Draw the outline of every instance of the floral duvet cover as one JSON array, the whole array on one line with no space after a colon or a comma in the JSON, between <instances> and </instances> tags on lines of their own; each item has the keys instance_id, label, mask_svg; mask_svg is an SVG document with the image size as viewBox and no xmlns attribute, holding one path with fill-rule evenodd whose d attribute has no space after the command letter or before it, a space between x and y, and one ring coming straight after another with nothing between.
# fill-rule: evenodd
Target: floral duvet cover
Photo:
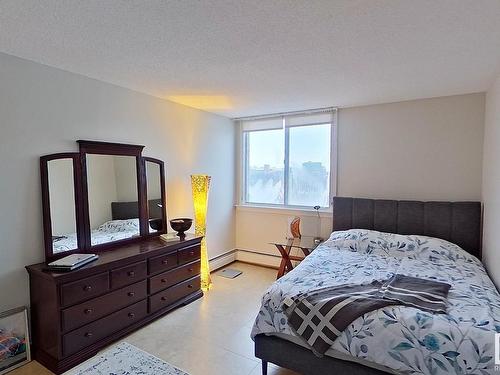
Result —
<instances>
[{"instance_id":1,"label":"floral duvet cover","mask_svg":"<svg viewBox=\"0 0 500 375\"><path fill-rule=\"evenodd\" d=\"M298 337L289 326L282 307L285 298L324 287L346 284L361 284L385 280L397 273L427 279L431 279L448 283L452 286L449 292L447 314L431 314L412 307L392 306L370 312L355 320L332 345L332 350L352 360L375 365L397 373L414 374L478 374L483 375L496 373L494 360L495 350L495 333L500 331L500 296L479 260L456 245L443 240L422 236L406 236L366 230L352 230L335 232L297 267L274 283L263 296L261 307L252 331L252 338L259 334L283 334Z\"/></svg>"}]
</instances>

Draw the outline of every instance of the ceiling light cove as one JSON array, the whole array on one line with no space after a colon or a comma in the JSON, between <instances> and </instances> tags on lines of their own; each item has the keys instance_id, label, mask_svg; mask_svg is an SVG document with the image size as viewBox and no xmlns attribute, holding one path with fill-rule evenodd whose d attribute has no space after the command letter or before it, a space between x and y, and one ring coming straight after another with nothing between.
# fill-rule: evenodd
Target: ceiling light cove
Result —
<instances>
[{"instance_id":1,"label":"ceiling light cove","mask_svg":"<svg viewBox=\"0 0 500 375\"><path fill-rule=\"evenodd\" d=\"M172 96L167 96L166 99L176 103L181 104L198 109L207 111L228 110L232 109L233 105L231 100L228 96L222 95L174 95Z\"/></svg>"}]
</instances>

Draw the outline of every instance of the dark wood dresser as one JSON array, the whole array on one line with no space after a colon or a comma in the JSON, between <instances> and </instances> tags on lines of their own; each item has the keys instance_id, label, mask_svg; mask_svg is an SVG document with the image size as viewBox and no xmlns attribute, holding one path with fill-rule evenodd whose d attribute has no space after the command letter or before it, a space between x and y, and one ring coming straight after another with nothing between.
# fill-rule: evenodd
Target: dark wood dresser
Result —
<instances>
[{"instance_id":1,"label":"dark wood dresser","mask_svg":"<svg viewBox=\"0 0 500 375\"><path fill-rule=\"evenodd\" d=\"M62 373L94 355L105 346L179 306L189 303L202 296L200 288L200 247L201 237L188 236L183 240L175 239L167 240L157 237L143 240L100 253L98 260L80 269L65 273L48 272L44 263L27 266L30 278L31 320L34 358L55 373Z\"/></svg>"}]
</instances>

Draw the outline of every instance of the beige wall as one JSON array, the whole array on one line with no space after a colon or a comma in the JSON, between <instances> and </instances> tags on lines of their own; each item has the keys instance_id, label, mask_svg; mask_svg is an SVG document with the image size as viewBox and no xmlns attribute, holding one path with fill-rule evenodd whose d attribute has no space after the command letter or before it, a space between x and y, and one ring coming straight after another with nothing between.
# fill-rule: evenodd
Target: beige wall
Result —
<instances>
[{"instance_id":1,"label":"beige wall","mask_svg":"<svg viewBox=\"0 0 500 375\"><path fill-rule=\"evenodd\" d=\"M39 167L39 156L52 153L78 150L75 140L84 139L142 144L146 146L143 154L165 160L167 173L167 201L169 218L184 216L192 217L190 175L194 173L207 173L213 176L210 196L207 229L208 255L213 256L234 248L234 126L228 119L87 78L6 55L0 53L0 193L0 240L0 311L28 303L28 278L23 266L44 260Z\"/></svg>"},{"instance_id":2,"label":"beige wall","mask_svg":"<svg viewBox=\"0 0 500 375\"><path fill-rule=\"evenodd\" d=\"M485 95L480 93L369 106L340 109L338 115L338 174L337 195L374 198L430 200L481 200L482 159ZM282 239L286 233L288 216L301 215L304 224L302 234L313 234L316 220L311 213L242 208L236 211L236 248L256 251L268 254L276 254L276 250L268 242ZM242 252L237 255L241 259L277 265L277 259ZM331 215L323 214L322 223L322 235L327 236L331 231Z\"/></svg>"},{"instance_id":3,"label":"beige wall","mask_svg":"<svg viewBox=\"0 0 500 375\"><path fill-rule=\"evenodd\" d=\"M270 243L282 241L286 238L289 220L298 215L301 219L301 233L305 236L317 236L318 219L316 212L307 212L295 210L284 210L277 208L266 209L255 207L243 207L239 206L236 212L236 248L243 251L238 251L237 258L240 260L273 266L279 265L279 259L277 250L275 246ZM321 213L321 236L326 239L331 232L331 213ZM252 252L258 252L258 255Z\"/></svg>"},{"instance_id":4,"label":"beige wall","mask_svg":"<svg viewBox=\"0 0 500 375\"><path fill-rule=\"evenodd\" d=\"M500 74L496 81L488 92L486 98L486 112L484 142L483 173L483 183L482 190L484 207L483 230L483 261L489 273L498 288L500 285L500 250L496 236L500 226Z\"/></svg>"},{"instance_id":5,"label":"beige wall","mask_svg":"<svg viewBox=\"0 0 500 375\"><path fill-rule=\"evenodd\" d=\"M338 195L374 198L430 200L481 200L482 152L484 121L484 108L485 94L474 94L427 99L379 105L349 108L339 110L338 145Z\"/></svg>"}]
</instances>

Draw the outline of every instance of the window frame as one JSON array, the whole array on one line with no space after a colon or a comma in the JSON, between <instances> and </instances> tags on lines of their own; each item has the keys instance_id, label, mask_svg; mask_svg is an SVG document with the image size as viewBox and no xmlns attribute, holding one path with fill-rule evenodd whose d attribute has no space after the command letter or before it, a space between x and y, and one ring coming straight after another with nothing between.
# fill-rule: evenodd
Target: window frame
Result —
<instances>
[{"instance_id":1,"label":"window frame","mask_svg":"<svg viewBox=\"0 0 500 375\"><path fill-rule=\"evenodd\" d=\"M249 170L248 159L249 154L248 133L273 130L271 129L243 130L241 123L241 119L237 119L239 139L238 145L240 150L238 154L239 155L238 192L238 205L245 206L267 208L276 208L296 210L313 210L312 207L305 205L295 205L287 204L289 191L289 178L290 170L289 166L290 146L290 136L289 132L290 128L329 124L324 121L285 126L285 121L286 115L281 115L283 124L283 128L284 133L283 140L284 144L283 183L283 203L261 203L248 201L247 183ZM337 109L331 109L330 134L330 156L329 187L329 203L328 207L321 207L320 211L331 210L332 198L336 195L337 187L337 155L338 151L337 138ZM277 115L271 115L268 117L277 117ZM294 115L301 114L293 112Z\"/></svg>"}]
</instances>

